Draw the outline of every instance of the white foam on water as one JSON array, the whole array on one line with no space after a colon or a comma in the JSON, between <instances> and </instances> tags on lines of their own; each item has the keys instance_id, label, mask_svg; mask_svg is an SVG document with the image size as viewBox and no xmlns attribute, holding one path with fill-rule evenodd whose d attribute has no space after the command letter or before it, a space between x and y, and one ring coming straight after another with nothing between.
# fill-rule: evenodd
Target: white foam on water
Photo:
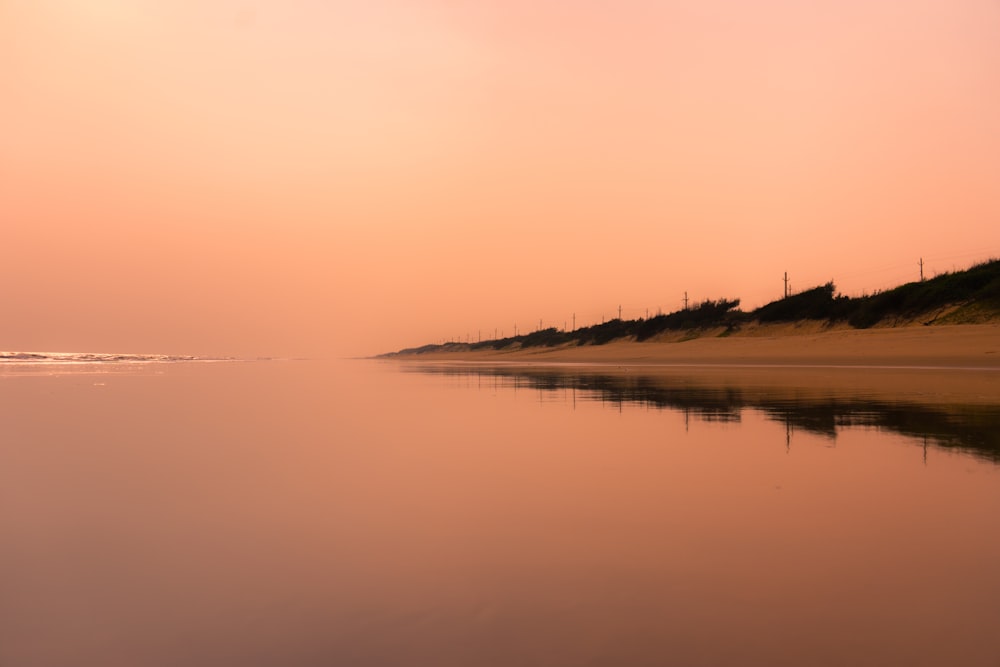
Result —
<instances>
[{"instance_id":1,"label":"white foam on water","mask_svg":"<svg viewBox=\"0 0 1000 667\"><path fill-rule=\"evenodd\" d=\"M55 365L106 364L139 364L162 363L191 362L237 361L233 358L204 357L181 355L145 354L100 353L68 352L34 352L0 351L0 365Z\"/></svg>"}]
</instances>

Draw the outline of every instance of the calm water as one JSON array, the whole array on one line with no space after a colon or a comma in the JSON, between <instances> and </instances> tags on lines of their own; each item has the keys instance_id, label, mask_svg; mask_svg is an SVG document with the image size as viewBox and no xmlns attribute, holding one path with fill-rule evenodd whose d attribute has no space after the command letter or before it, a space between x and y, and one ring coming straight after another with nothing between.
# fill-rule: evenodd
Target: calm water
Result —
<instances>
[{"instance_id":1,"label":"calm water","mask_svg":"<svg viewBox=\"0 0 1000 667\"><path fill-rule=\"evenodd\" d=\"M373 362L175 363L0 369L0 666L248 666L879 665L1000 665L1000 406L987 397L965 404L871 394L705 381L694 372L667 378L615 371L405 366Z\"/></svg>"}]
</instances>

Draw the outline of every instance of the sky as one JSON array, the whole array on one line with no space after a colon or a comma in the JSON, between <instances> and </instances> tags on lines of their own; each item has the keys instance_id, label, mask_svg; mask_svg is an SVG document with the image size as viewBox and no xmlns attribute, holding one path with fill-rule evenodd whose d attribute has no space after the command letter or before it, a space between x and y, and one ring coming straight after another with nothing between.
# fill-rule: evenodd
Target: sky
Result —
<instances>
[{"instance_id":1,"label":"sky","mask_svg":"<svg viewBox=\"0 0 1000 667\"><path fill-rule=\"evenodd\" d=\"M782 296L786 271L793 292L833 280L843 294L859 294L918 279L920 258L929 277L1000 254L1000 0L754 0L481 0L0 0L0 349L260 356L355 357L445 340L509 335L548 326L586 326L618 315L632 319L707 299L739 297L746 310Z\"/></svg>"}]
</instances>

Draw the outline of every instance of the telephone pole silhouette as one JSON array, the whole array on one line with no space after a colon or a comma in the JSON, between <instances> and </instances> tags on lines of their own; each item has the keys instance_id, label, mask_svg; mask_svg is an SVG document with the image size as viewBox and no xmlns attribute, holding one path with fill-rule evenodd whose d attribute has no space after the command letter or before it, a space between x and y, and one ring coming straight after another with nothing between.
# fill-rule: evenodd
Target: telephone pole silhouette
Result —
<instances>
[{"instance_id":1,"label":"telephone pole silhouette","mask_svg":"<svg viewBox=\"0 0 1000 667\"><path fill-rule=\"evenodd\" d=\"M623 306L619 305L618 310L618 319L621 320L622 316L622 307Z\"/></svg>"},{"instance_id":2,"label":"telephone pole silhouette","mask_svg":"<svg viewBox=\"0 0 1000 667\"><path fill-rule=\"evenodd\" d=\"M920 274L920 281L922 282L925 280L924 275L924 262L922 258L922 256L919 260Z\"/></svg>"},{"instance_id":3,"label":"telephone pole silhouette","mask_svg":"<svg viewBox=\"0 0 1000 667\"><path fill-rule=\"evenodd\" d=\"M788 276L786 271L784 274L784 298L787 298L789 295L788 280Z\"/></svg>"},{"instance_id":4,"label":"telephone pole silhouette","mask_svg":"<svg viewBox=\"0 0 1000 667\"><path fill-rule=\"evenodd\" d=\"M684 297L684 310L688 310L689 304L688 292L686 291L685 290Z\"/></svg>"}]
</instances>

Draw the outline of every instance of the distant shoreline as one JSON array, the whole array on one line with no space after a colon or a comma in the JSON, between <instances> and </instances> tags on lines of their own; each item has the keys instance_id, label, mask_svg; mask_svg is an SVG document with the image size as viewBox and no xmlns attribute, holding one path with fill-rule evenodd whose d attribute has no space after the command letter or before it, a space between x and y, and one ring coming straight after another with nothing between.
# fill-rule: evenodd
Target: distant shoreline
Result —
<instances>
[{"instance_id":1,"label":"distant shoreline","mask_svg":"<svg viewBox=\"0 0 1000 667\"><path fill-rule=\"evenodd\" d=\"M385 358L420 361L456 361L540 363L739 366L744 365L867 367L898 367L1000 370L1000 323L886 327L863 329L823 327L821 322L800 322L751 328L725 337L712 330L642 341L618 340L606 344L472 350L469 345L453 344L444 349L422 352L402 352L381 356Z\"/></svg>"},{"instance_id":2,"label":"distant shoreline","mask_svg":"<svg viewBox=\"0 0 1000 667\"><path fill-rule=\"evenodd\" d=\"M992 259L961 271L941 275L858 298L837 294L834 282L784 297L747 313L739 309L740 299L707 300L675 312L631 320L618 318L571 331L550 327L504 338L425 345L379 356L384 357L458 358L473 360L537 360L587 363L834 365L881 366L1000 367L1000 259Z\"/></svg>"}]
</instances>

